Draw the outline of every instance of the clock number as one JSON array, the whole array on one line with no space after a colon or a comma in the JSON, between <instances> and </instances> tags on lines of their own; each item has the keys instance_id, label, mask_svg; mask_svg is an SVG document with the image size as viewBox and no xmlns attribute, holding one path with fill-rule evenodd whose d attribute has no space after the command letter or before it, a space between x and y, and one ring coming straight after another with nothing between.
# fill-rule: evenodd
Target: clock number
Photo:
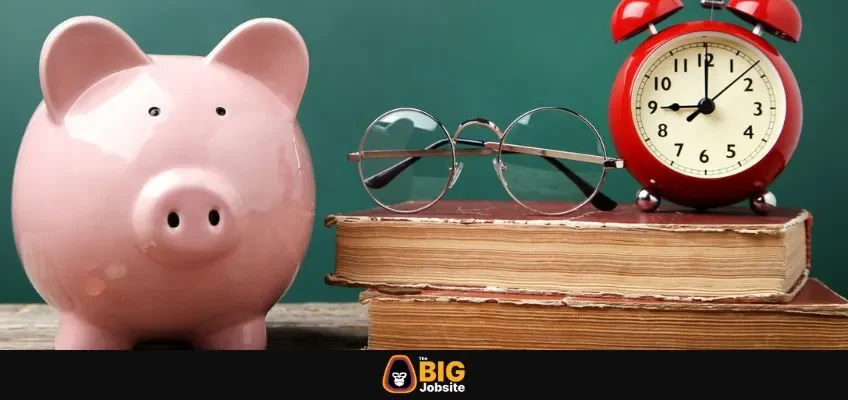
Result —
<instances>
[{"instance_id":1,"label":"clock number","mask_svg":"<svg viewBox=\"0 0 848 400\"><path fill-rule=\"evenodd\" d=\"M757 108L753 115L755 116L759 116L763 114L762 109L762 103L760 102L756 102L754 103Z\"/></svg>"},{"instance_id":2,"label":"clock number","mask_svg":"<svg viewBox=\"0 0 848 400\"><path fill-rule=\"evenodd\" d=\"M680 157L682 150L684 144L682 143L674 143L674 145L678 147L676 156Z\"/></svg>"},{"instance_id":3,"label":"clock number","mask_svg":"<svg viewBox=\"0 0 848 400\"><path fill-rule=\"evenodd\" d=\"M662 123L659 125L658 136L661 137L666 137L668 134L667 128L668 128L666 124Z\"/></svg>"},{"instance_id":4,"label":"clock number","mask_svg":"<svg viewBox=\"0 0 848 400\"><path fill-rule=\"evenodd\" d=\"M700 160L702 163L706 163L709 162L709 157L706 153L706 150L703 150L700 154Z\"/></svg>"},{"instance_id":5,"label":"clock number","mask_svg":"<svg viewBox=\"0 0 848 400\"><path fill-rule=\"evenodd\" d=\"M683 64L683 72L688 72L688 59L683 59L682 66ZM679 72L679 64L680 64L678 59L674 59L674 72Z\"/></svg>"},{"instance_id":6,"label":"clock number","mask_svg":"<svg viewBox=\"0 0 848 400\"><path fill-rule=\"evenodd\" d=\"M712 53L707 53L706 57L706 63L708 67L713 67L714 65L712 64L714 57ZM703 59L703 54L698 54L698 67L702 67L703 62L702 57Z\"/></svg>"},{"instance_id":7,"label":"clock number","mask_svg":"<svg viewBox=\"0 0 848 400\"><path fill-rule=\"evenodd\" d=\"M736 153L734 149L735 145L733 144L729 144L727 145L727 149L728 155L725 157L730 158L734 158L736 155Z\"/></svg>"},{"instance_id":8,"label":"clock number","mask_svg":"<svg viewBox=\"0 0 848 400\"><path fill-rule=\"evenodd\" d=\"M730 63L730 73L733 73L734 71L734 59L731 58L729 61Z\"/></svg>"},{"instance_id":9,"label":"clock number","mask_svg":"<svg viewBox=\"0 0 848 400\"><path fill-rule=\"evenodd\" d=\"M749 125L743 134L744 136L748 136L750 138L748 139L753 139L753 129L752 125Z\"/></svg>"},{"instance_id":10,"label":"clock number","mask_svg":"<svg viewBox=\"0 0 848 400\"><path fill-rule=\"evenodd\" d=\"M656 101L650 101L648 104L648 105L651 110L651 114L653 114L657 111L658 105Z\"/></svg>"},{"instance_id":11,"label":"clock number","mask_svg":"<svg viewBox=\"0 0 848 400\"><path fill-rule=\"evenodd\" d=\"M660 81L659 77L655 77L655 90L659 91L660 87L665 91L666 91L670 90L671 86L671 82L670 78L666 77L661 79Z\"/></svg>"},{"instance_id":12,"label":"clock number","mask_svg":"<svg viewBox=\"0 0 848 400\"><path fill-rule=\"evenodd\" d=\"M753 92L752 83L753 85L753 80L750 78L747 78L743 79L747 82L747 86L745 90L747 92Z\"/></svg>"}]
</instances>

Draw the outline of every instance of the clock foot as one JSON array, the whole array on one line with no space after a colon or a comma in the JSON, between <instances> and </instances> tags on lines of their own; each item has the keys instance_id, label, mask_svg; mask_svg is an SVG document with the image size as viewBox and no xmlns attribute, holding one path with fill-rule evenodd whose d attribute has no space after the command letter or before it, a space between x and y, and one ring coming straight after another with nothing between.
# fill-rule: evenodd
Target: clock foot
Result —
<instances>
[{"instance_id":1,"label":"clock foot","mask_svg":"<svg viewBox=\"0 0 848 400\"><path fill-rule=\"evenodd\" d=\"M751 210L760 215L766 215L770 213L773 209L777 207L777 203L776 198L772 192L767 191L752 197L751 196L750 203Z\"/></svg>"},{"instance_id":2,"label":"clock foot","mask_svg":"<svg viewBox=\"0 0 848 400\"><path fill-rule=\"evenodd\" d=\"M646 189L641 189L637 194L636 205L640 211L648 213L656 211L659 207L661 203L660 197L652 194Z\"/></svg>"}]
</instances>

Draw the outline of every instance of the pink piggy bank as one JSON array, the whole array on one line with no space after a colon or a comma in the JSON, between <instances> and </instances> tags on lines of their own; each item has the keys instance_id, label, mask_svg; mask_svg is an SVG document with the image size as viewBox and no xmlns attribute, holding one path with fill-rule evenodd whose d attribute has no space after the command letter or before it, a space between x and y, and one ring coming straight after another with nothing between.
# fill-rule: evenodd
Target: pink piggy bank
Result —
<instances>
[{"instance_id":1,"label":"pink piggy bank","mask_svg":"<svg viewBox=\"0 0 848 400\"><path fill-rule=\"evenodd\" d=\"M310 153L296 117L307 82L308 54L303 39L291 25L278 19L252 19L233 29L207 56L147 55L125 32L111 22L97 17L75 17L60 24L47 37L40 57L40 83L44 99L34 112L20 145L12 187L12 219L17 248L29 280L41 296L61 313L55 349L131 349L141 341L171 340L188 341L197 349L265 349L267 341L265 315L292 285L309 244L315 212L315 188Z\"/></svg>"}]
</instances>

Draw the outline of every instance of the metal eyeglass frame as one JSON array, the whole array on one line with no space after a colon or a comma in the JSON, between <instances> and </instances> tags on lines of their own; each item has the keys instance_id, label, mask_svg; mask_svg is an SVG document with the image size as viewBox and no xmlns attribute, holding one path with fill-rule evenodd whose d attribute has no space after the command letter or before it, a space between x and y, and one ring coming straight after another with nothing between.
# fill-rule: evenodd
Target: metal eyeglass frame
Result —
<instances>
[{"instance_id":1,"label":"metal eyeglass frame","mask_svg":"<svg viewBox=\"0 0 848 400\"><path fill-rule=\"evenodd\" d=\"M416 108L397 108L383 113L369 125L359 144L359 151L347 154L348 162L357 163L361 181L366 191L375 203L388 210L405 214L417 213L430 207L440 201L455 184L461 172L463 164L457 161L457 155L466 156L482 156L496 154L496 158L492 160L495 171L504 189L513 200L530 211L544 215L556 216L568 214L591 202L598 210L611 211L617 207L617 203L600 191L608 170L625 168L623 160L607 156L606 148L600 134L593 124L581 114L567 108L546 106L532 109L515 118L503 132L491 121L481 118L473 118L460 123L452 138L441 122L429 113ZM541 156L574 183L587 198L583 202L568 210L559 212L542 212L525 204L510 191L503 175L504 165L501 158L502 153L516 153ZM505 142L513 126L528 115L544 110L556 110L568 113L578 118L592 130L600 146L602 155L594 155L518 145L505 144ZM422 157L448 157L452 158L450 173L442 190L436 198L423 206L412 210L397 210L381 202L370 192L368 188L382 188ZM444 133L445 138L437 141L420 150L362 150L370 130L387 115L403 111L416 112L432 119ZM597 188L581 178L557 159L579 161L603 165L601 176ZM364 176L361 159L408 157L401 161L368 178ZM486 127L497 136L498 142L492 142L460 138L461 131L472 125L480 125ZM477 149L456 149L456 143L480 147ZM446 144L450 145L450 150L440 149Z\"/></svg>"}]
</instances>

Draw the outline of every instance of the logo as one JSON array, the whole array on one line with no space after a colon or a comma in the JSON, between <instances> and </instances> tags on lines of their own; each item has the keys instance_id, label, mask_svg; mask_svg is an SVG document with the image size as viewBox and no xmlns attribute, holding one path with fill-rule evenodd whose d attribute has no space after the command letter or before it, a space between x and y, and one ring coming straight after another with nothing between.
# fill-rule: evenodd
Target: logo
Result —
<instances>
[{"instance_id":1,"label":"logo","mask_svg":"<svg viewBox=\"0 0 848 400\"><path fill-rule=\"evenodd\" d=\"M384 371L382 383L384 389L388 392L394 394L405 394L415 391L435 393L446 393L465 392L465 386L464 381L466 374L464 363L457 360L432 360L427 357L419 357L416 364L406 355L395 355L390 358Z\"/></svg>"},{"instance_id":2,"label":"logo","mask_svg":"<svg viewBox=\"0 0 848 400\"><path fill-rule=\"evenodd\" d=\"M412 392L415 388L417 384L417 379L414 366L408 356L402 355L395 355L390 358L383 375L383 388L390 393L395 394L403 394Z\"/></svg>"}]
</instances>

